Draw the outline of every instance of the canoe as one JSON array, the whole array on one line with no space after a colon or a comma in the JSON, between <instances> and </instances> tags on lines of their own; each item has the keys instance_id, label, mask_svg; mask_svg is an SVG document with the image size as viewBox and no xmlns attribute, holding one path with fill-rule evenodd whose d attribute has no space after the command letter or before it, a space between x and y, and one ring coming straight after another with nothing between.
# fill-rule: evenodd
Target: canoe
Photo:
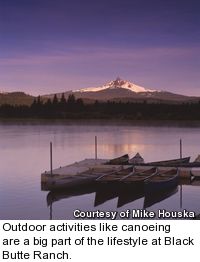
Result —
<instances>
[{"instance_id":1,"label":"canoe","mask_svg":"<svg viewBox=\"0 0 200 262\"><path fill-rule=\"evenodd\" d=\"M143 185L144 181L148 178L155 174L157 169L155 167L151 167L151 168L141 170L135 169L133 170L135 171L125 177L124 177L119 181L122 182L124 184L128 185L128 184L132 186L133 185L138 185L136 186Z\"/></svg>"},{"instance_id":2,"label":"canoe","mask_svg":"<svg viewBox=\"0 0 200 262\"><path fill-rule=\"evenodd\" d=\"M82 186L94 184L96 179L101 176L107 174L114 173L122 169L122 166L118 166L118 165L113 166L111 165L107 166L103 165L105 166L95 166L81 173L73 175L54 175L56 174L51 175L49 174L45 175L46 181L45 183L41 183L42 190L54 191L59 190L69 189Z\"/></svg>"},{"instance_id":3,"label":"canoe","mask_svg":"<svg viewBox=\"0 0 200 262\"><path fill-rule=\"evenodd\" d=\"M200 155L198 155L194 161L195 162L200 162Z\"/></svg>"},{"instance_id":4,"label":"canoe","mask_svg":"<svg viewBox=\"0 0 200 262\"><path fill-rule=\"evenodd\" d=\"M200 186L200 180L195 178L196 179L191 180L190 185L193 186Z\"/></svg>"},{"instance_id":5,"label":"canoe","mask_svg":"<svg viewBox=\"0 0 200 262\"><path fill-rule=\"evenodd\" d=\"M85 173L85 174L76 175L61 177L63 178L53 180L53 178L48 184L48 190L54 190L67 189L71 189L71 188L85 185L89 185L93 183L98 176L99 178L99 174L90 174Z\"/></svg>"},{"instance_id":6,"label":"canoe","mask_svg":"<svg viewBox=\"0 0 200 262\"><path fill-rule=\"evenodd\" d=\"M154 175L151 177L146 179L144 184L145 188L145 194L150 193L160 192L174 187L178 185L178 178L179 178L178 174L178 170L174 168L175 169L163 170L158 170L158 172Z\"/></svg>"},{"instance_id":7,"label":"canoe","mask_svg":"<svg viewBox=\"0 0 200 262\"><path fill-rule=\"evenodd\" d=\"M184 157L186 158L182 158L167 160L162 161L150 162L142 164L140 165L145 166L163 166L170 167L182 165L189 164L190 158L191 157Z\"/></svg>"},{"instance_id":8,"label":"canoe","mask_svg":"<svg viewBox=\"0 0 200 262\"><path fill-rule=\"evenodd\" d=\"M119 157L109 160L106 164L117 165L123 165L128 164L129 160L129 156L130 155L126 154L124 155L123 155Z\"/></svg>"},{"instance_id":9,"label":"canoe","mask_svg":"<svg viewBox=\"0 0 200 262\"><path fill-rule=\"evenodd\" d=\"M111 173L107 174L105 174L97 178L96 181L98 183L112 183L117 182L122 179L122 178L128 176L126 175L132 174L133 170L133 167L131 166L127 166L127 167L119 171L115 171Z\"/></svg>"},{"instance_id":10,"label":"canoe","mask_svg":"<svg viewBox=\"0 0 200 262\"><path fill-rule=\"evenodd\" d=\"M190 172L191 173L191 177L196 179L200 179L200 168L192 168Z\"/></svg>"},{"instance_id":11,"label":"canoe","mask_svg":"<svg viewBox=\"0 0 200 262\"><path fill-rule=\"evenodd\" d=\"M146 208L150 207L155 204L160 202L170 197L178 192L178 186L174 187L173 187L167 190L161 191L162 192L151 193L153 192L147 193L147 192L145 193L144 204L143 208L145 209Z\"/></svg>"},{"instance_id":12,"label":"canoe","mask_svg":"<svg viewBox=\"0 0 200 262\"><path fill-rule=\"evenodd\" d=\"M138 152L133 158L129 159L129 164L140 164L144 163L144 160Z\"/></svg>"}]
</instances>

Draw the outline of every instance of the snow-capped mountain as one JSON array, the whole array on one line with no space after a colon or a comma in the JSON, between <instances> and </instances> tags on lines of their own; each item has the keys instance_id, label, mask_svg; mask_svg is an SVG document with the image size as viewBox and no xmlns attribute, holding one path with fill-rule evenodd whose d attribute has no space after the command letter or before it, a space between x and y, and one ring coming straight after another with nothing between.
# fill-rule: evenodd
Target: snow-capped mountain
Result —
<instances>
[{"instance_id":1,"label":"snow-capped mountain","mask_svg":"<svg viewBox=\"0 0 200 262\"><path fill-rule=\"evenodd\" d=\"M76 90L72 87L66 91L60 93L56 93L44 95L40 96L42 100L45 101L50 98L52 100L55 94L56 94L59 99L61 98L62 94L64 94L66 99L72 94L77 98L75 99L81 98L86 103L93 103L97 100L103 102L109 101L122 102L138 102L161 103L172 103L195 102L200 102L200 97L194 97L186 96L165 91L161 91L150 89L148 89L130 82L117 78L117 79L109 82L99 87L84 88L82 89ZM35 97L24 93L19 91L15 92L4 92L0 91L0 104L25 105L30 105L33 101Z\"/></svg>"},{"instance_id":2,"label":"snow-capped mountain","mask_svg":"<svg viewBox=\"0 0 200 262\"><path fill-rule=\"evenodd\" d=\"M116 89L121 88L126 89L133 92L137 93L146 92L157 92L156 90L148 89L145 88L130 82L125 80L123 80L118 77L117 79L110 82L100 87L94 87L86 88L74 91L75 92L95 92L102 91L108 89Z\"/></svg>"},{"instance_id":3,"label":"snow-capped mountain","mask_svg":"<svg viewBox=\"0 0 200 262\"><path fill-rule=\"evenodd\" d=\"M198 98L176 94L166 91L160 91L152 89L148 89L125 80L123 80L118 77L117 79L109 82L99 87L91 87L77 90L71 89L73 90L64 92L66 98L72 94L77 98L81 98L87 103L91 103L96 100L101 101L112 101L131 102L144 101L156 103L158 102L161 103L163 102L172 103L188 101L196 101ZM43 96L46 98L53 98L54 94ZM61 93L57 93L58 98L60 98L62 94Z\"/></svg>"}]
</instances>

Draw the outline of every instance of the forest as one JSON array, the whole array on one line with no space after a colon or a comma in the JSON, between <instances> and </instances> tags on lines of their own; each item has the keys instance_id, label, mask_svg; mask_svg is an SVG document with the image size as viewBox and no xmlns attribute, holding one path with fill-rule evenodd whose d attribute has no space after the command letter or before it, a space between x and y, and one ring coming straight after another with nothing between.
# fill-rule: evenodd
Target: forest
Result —
<instances>
[{"instance_id":1,"label":"forest","mask_svg":"<svg viewBox=\"0 0 200 262\"><path fill-rule=\"evenodd\" d=\"M142 120L200 120L200 101L197 103L181 103L177 104L167 103L150 103L146 101L130 103L108 101L106 102L95 101L94 103L84 103L82 99L76 99L73 94L66 99L63 93L59 100L55 94L54 99L48 99L45 101L41 100L40 96L36 98L30 106L24 105L14 105L4 104L0 106L0 118L23 118L46 119L119 119Z\"/></svg>"}]
</instances>

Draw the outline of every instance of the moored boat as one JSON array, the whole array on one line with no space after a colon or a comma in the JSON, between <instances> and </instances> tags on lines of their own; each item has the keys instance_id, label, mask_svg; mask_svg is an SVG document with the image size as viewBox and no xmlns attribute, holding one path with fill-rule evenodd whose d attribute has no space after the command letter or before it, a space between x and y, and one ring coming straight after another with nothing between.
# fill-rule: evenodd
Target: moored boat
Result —
<instances>
[{"instance_id":1,"label":"moored boat","mask_svg":"<svg viewBox=\"0 0 200 262\"><path fill-rule=\"evenodd\" d=\"M194 161L195 162L199 162L200 164L200 155L198 155Z\"/></svg>"},{"instance_id":2,"label":"moored boat","mask_svg":"<svg viewBox=\"0 0 200 262\"><path fill-rule=\"evenodd\" d=\"M106 164L113 165L124 165L128 164L129 160L129 156L130 155L126 154L124 155L123 155L119 157L112 159L107 162L106 163Z\"/></svg>"},{"instance_id":3,"label":"moored boat","mask_svg":"<svg viewBox=\"0 0 200 262\"><path fill-rule=\"evenodd\" d=\"M190 172L191 173L191 177L194 179L200 179L200 168L192 168Z\"/></svg>"},{"instance_id":4,"label":"moored boat","mask_svg":"<svg viewBox=\"0 0 200 262\"><path fill-rule=\"evenodd\" d=\"M147 166L162 166L171 167L176 166L174 167L178 166L183 165L181 164L185 165L189 164L190 158L191 157L184 157L186 158L182 158L167 160L152 162L150 162L142 164L140 165L144 166L142 165Z\"/></svg>"},{"instance_id":5,"label":"moored boat","mask_svg":"<svg viewBox=\"0 0 200 262\"><path fill-rule=\"evenodd\" d=\"M174 187L178 185L178 178L179 178L178 174L178 170L175 168L171 169L166 169L158 170L156 174L146 179L144 184L145 188L145 193L152 193L164 191Z\"/></svg>"},{"instance_id":6,"label":"moored boat","mask_svg":"<svg viewBox=\"0 0 200 262\"><path fill-rule=\"evenodd\" d=\"M65 176L58 179L52 179L48 184L48 190L53 190L68 189L79 186L89 185L94 182L97 177L99 177L99 174L92 174L87 173L83 174L70 176Z\"/></svg>"},{"instance_id":7,"label":"moored boat","mask_svg":"<svg viewBox=\"0 0 200 262\"><path fill-rule=\"evenodd\" d=\"M136 154L133 158L129 159L129 164L143 164L144 163L144 159L142 157L139 153L136 153Z\"/></svg>"},{"instance_id":8,"label":"moored boat","mask_svg":"<svg viewBox=\"0 0 200 262\"><path fill-rule=\"evenodd\" d=\"M76 164L75 162L75 164L67 166L66 167L55 170L54 169L52 175L48 172L41 175L41 186L42 190L48 190L52 191L63 189L68 189L80 186L93 184L92 183L96 180L95 179L105 174L109 174L120 170L124 167L120 165L114 165L94 164L91 165L86 163L87 164L82 165L78 163Z\"/></svg>"},{"instance_id":9,"label":"moored boat","mask_svg":"<svg viewBox=\"0 0 200 262\"><path fill-rule=\"evenodd\" d=\"M157 171L156 167L150 167L152 168L140 169L134 168L134 172L122 178L120 181L123 186L127 186L133 188L138 188L142 189L144 184L144 181L148 178L156 174Z\"/></svg>"},{"instance_id":10,"label":"moored boat","mask_svg":"<svg viewBox=\"0 0 200 262\"><path fill-rule=\"evenodd\" d=\"M132 166L128 166L119 171L115 171L109 174L105 174L97 178L96 181L98 183L108 183L112 182L112 184L115 182L117 182L121 180L122 178L127 176L128 175L133 173L133 168Z\"/></svg>"}]
</instances>

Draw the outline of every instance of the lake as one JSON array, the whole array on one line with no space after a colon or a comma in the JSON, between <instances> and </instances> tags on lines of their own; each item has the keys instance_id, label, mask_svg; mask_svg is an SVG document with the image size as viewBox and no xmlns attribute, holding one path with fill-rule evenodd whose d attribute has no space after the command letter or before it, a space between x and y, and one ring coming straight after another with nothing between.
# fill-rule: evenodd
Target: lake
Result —
<instances>
[{"instance_id":1,"label":"lake","mask_svg":"<svg viewBox=\"0 0 200 262\"><path fill-rule=\"evenodd\" d=\"M49 164L49 144L51 140L53 144L53 168L66 165L87 158L94 158L94 137L98 136L98 158L113 158L128 153L130 157L139 152L143 157L146 162L151 161L170 159L179 157L179 141L182 137L183 145L183 156L191 156L192 162L200 152L200 126L172 125L168 125L138 124L126 122L86 121L57 121L53 122L43 121L0 121L0 159L1 163L0 168L0 219L73 219L73 212L75 209L86 210L99 210L106 211L113 210L122 211L128 209L134 209L143 208L144 204L144 197L140 197L134 201L131 200L131 195L128 201L122 199L122 206L120 206L118 197L108 197L104 202L100 201L98 205L94 207L97 196L92 190L88 189L79 194L66 192L55 195L49 194L49 192L41 191L40 176L42 172L50 169ZM174 192L168 197L152 204L147 210L155 211L159 209L164 209L172 211L186 209L200 213L200 186L184 185L178 186Z\"/></svg>"}]
</instances>

